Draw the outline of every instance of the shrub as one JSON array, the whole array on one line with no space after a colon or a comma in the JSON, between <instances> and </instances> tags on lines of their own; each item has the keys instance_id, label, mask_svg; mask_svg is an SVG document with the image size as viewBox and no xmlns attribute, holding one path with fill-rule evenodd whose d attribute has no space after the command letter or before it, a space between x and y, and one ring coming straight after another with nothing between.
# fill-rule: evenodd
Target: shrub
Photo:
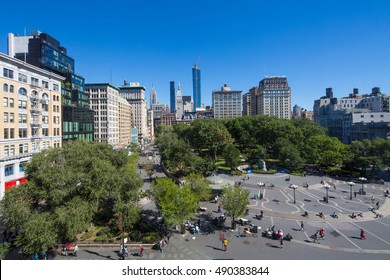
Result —
<instances>
[{"instance_id":1,"label":"shrub","mask_svg":"<svg viewBox=\"0 0 390 280\"><path fill-rule=\"evenodd\" d=\"M96 233L96 236L100 236L108 234L111 230L109 227L104 227Z\"/></svg>"},{"instance_id":2,"label":"shrub","mask_svg":"<svg viewBox=\"0 0 390 280\"><path fill-rule=\"evenodd\" d=\"M160 236L158 232L152 232L147 235L143 237L142 242L142 243L147 244L152 244L159 240L160 240Z\"/></svg>"}]
</instances>

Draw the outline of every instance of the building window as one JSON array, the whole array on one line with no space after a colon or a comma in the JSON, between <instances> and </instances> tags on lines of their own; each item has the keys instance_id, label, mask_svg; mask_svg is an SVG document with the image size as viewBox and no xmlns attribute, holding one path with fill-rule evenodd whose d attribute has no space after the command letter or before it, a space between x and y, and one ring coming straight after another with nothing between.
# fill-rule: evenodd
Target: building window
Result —
<instances>
[{"instance_id":1,"label":"building window","mask_svg":"<svg viewBox=\"0 0 390 280\"><path fill-rule=\"evenodd\" d=\"M27 90L25 88L21 88L18 90L18 94L25 96L27 95Z\"/></svg>"},{"instance_id":2,"label":"building window","mask_svg":"<svg viewBox=\"0 0 390 280\"><path fill-rule=\"evenodd\" d=\"M4 146L4 156L7 157L9 156L9 146Z\"/></svg>"},{"instance_id":3,"label":"building window","mask_svg":"<svg viewBox=\"0 0 390 280\"><path fill-rule=\"evenodd\" d=\"M23 101L19 100L18 103L18 108L21 109L26 109L27 107L27 101Z\"/></svg>"},{"instance_id":4,"label":"building window","mask_svg":"<svg viewBox=\"0 0 390 280\"><path fill-rule=\"evenodd\" d=\"M20 162L19 165L19 172L24 172L25 170L25 166L27 162ZM27 145L26 143L25 145ZM26 153L28 153L27 151Z\"/></svg>"},{"instance_id":5,"label":"building window","mask_svg":"<svg viewBox=\"0 0 390 280\"><path fill-rule=\"evenodd\" d=\"M9 102L9 106L10 108L14 108L14 99L12 98L10 98Z\"/></svg>"},{"instance_id":6,"label":"building window","mask_svg":"<svg viewBox=\"0 0 390 280\"><path fill-rule=\"evenodd\" d=\"M19 154L24 154L28 153L28 144L19 144Z\"/></svg>"},{"instance_id":7,"label":"building window","mask_svg":"<svg viewBox=\"0 0 390 280\"><path fill-rule=\"evenodd\" d=\"M12 85L11 84L9 88L10 92L10 93L14 93L14 86Z\"/></svg>"},{"instance_id":8,"label":"building window","mask_svg":"<svg viewBox=\"0 0 390 280\"><path fill-rule=\"evenodd\" d=\"M9 139L9 129L8 128L4 128L4 139Z\"/></svg>"},{"instance_id":9,"label":"building window","mask_svg":"<svg viewBox=\"0 0 390 280\"><path fill-rule=\"evenodd\" d=\"M5 68L3 70L3 76L8 78L13 79L13 70L12 70Z\"/></svg>"},{"instance_id":10,"label":"building window","mask_svg":"<svg viewBox=\"0 0 390 280\"><path fill-rule=\"evenodd\" d=\"M14 139L15 137L14 131L15 129L14 128L10 128L10 139Z\"/></svg>"},{"instance_id":11,"label":"building window","mask_svg":"<svg viewBox=\"0 0 390 280\"><path fill-rule=\"evenodd\" d=\"M19 138L27 138L27 128L19 128Z\"/></svg>"},{"instance_id":12,"label":"building window","mask_svg":"<svg viewBox=\"0 0 390 280\"><path fill-rule=\"evenodd\" d=\"M15 154L15 145L11 145L10 148L10 156L14 156Z\"/></svg>"},{"instance_id":13,"label":"building window","mask_svg":"<svg viewBox=\"0 0 390 280\"><path fill-rule=\"evenodd\" d=\"M31 77L31 84L35 86L39 86L39 80L37 78Z\"/></svg>"},{"instance_id":14,"label":"building window","mask_svg":"<svg viewBox=\"0 0 390 280\"><path fill-rule=\"evenodd\" d=\"M19 114L18 117L18 122L21 123L27 123L27 115L25 114Z\"/></svg>"},{"instance_id":15,"label":"building window","mask_svg":"<svg viewBox=\"0 0 390 280\"><path fill-rule=\"evenodd\" d=\"M42 135L44 136L48 136L49 135L48 130L49 132L48 128L42 128Z\"/></svg>"},{"instance_id":16,"label":"building window","mask_svg":"<svg viewBox=\"0 0 390 280\"><path fill-rule=\"evenodd\" d=\"M8 112L4 112L3 121L4 123L8 123L9 119L9 115Z\"/></svg>"},{"instance_id":17,"label":"building window","mask_svg":"<svg viewBox=\"0 0 390 280\"><path fill-rule=\"evenodd\" d=\"M21 82L27 83L27 76L23 74L19 73L18 76L18 81Z\"/></svg>"},{"instance_id":18,"label":"building window","mask_svg":"<svg viewBox=\"0 0 390 280\"><path fill-rule=\"evenodd\" d=\"M8 98L4 97L3 100L3 105L4 107L8 107Z\"/></svg>"},{"instance_id":19,"label":"building window","mask_svg":"<svg viewBox=\"0 0 390 280\"><path fill-rule=\"evenodd\" d=\"M59 91L59 85L57 84L53 84L53 90L55 91Z\"/></svg>"},{"instance_id":20,"label":"building window","mask_svg":"<svg viewBox=\"0 0 390 280\"><path fill-rule=\"evenodd\" d=\"M9 176L14 174L13 165L13 164L9 165L6 165L5 168L5 176Z\"/></svg>"},{"instance_id":21,"label":"building window","mask_svg":"<svg viewBox=\"0 0 390 280\"><path fill-rule=\"evenodd\" d=\"M42 87L48 89L49 87L49 83L46 81L42 81Z\"/></svg>"},{"instance_id":22,"label":"building window","mask_svg":"<svg viewBox=\"0 0 390 280\"><path fill-rule=\"evenodd\" d=\"M8 84L4 84L3 86L3 90L4 92L8 92Z\"/></svg>"},{"instance_id":23,"label":"building window","mask_svg":"<svg viewBox=\"0 0 390 280\"><path fill-rule=\"evenodd\" d=\"M14 123L14 113L10 113L10 118L9 119L10 123Z\"/></svg>"}]
</instances>

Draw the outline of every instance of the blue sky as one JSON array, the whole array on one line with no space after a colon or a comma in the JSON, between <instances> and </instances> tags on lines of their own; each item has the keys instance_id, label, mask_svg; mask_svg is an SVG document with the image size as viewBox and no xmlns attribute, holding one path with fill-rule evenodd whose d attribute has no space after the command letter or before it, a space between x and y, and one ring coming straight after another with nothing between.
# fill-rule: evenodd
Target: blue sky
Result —
<instances>
[{"instance_id":1,"label":"blue sky","mask_svg":"<svg viewBox=\"0 0 390 280\"><path fill-rule=\"evenodd\" d=\"M313 101L324 95L326 87L332 87L336 97L346 96L356 86L362 94L370 92L372 87L379 86L384 93L390 93L390 1L281 1L246 0L242 1L213 0L117 1L54 1L50 4L46 1L10 1L8 7L12 12L3 12L1 17L3 23L0 27L0 52L7 53L7 36L8 32L22 34L25 27L28 33L32 30L39 30L53 36L68 49L68 54L76 60L76 72L84 76L87 82L109 82L117 86L123 85L123 80L138 81L147 88L147 99L153 82L160 103L169 103L169 84L170 80L181 83L183 95L192 95L192 66L198 60L202 73L202 104L211 105L211 92L226 83L234 89L246 92L265 76L280 75L286 76L292 89L292 103L312 110Z\"/></svg>"}]
</instances>

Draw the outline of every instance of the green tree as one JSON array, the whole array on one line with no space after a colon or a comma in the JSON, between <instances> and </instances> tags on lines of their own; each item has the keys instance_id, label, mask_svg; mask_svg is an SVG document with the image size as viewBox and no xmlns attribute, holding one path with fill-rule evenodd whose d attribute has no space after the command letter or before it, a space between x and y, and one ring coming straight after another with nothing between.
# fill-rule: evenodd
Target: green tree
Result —
<instances>
[{"instance_id":1,"label":"green tree","mask_svg":"<svg viewBox=\"0 0 390 280\"><path fill-rule=\"evenodd\" d=\"M340 142L337 138L331 137L324 135L317 135L309 138L306 144L306 155L308 160L312 163L317 164L323 167L327 167L331 166L342 165L346 160L348 156L348 149L346 145Z\"/></svg>"},{"instance_id":2,"label":"green tree","mask_svg":"<svg viewBox=\"0 0 390 280\"><path fill-rule=\"evenodd\" d=\"M153 175L155 171L153 162L149 160L147 162L143 164L143 168L149 177L150 180Z\"/></svg>"},{"instance_id":3,"label":"green tree","mask_svg":"<svg viewBox=\"0 0 390 280\"><path fill-rule=\"evenodd\" d=\"M152 183L151 187L153 191L153 195L158 209L162 212L166 225L170 226L174 225L178 225L191 218L194 216L198 207L198 201L197 196L193 193L188 185L185 185L182 187L177 186L171 179L167 178L158 178Z\"/></svg>"},{"instance_id":4,"label":"green tree","mask_svg":"<svg viewBox=\"0 0 390 280\"><path fill-rule=\"evenodd\" d=\"M241 163L240 152L236 147L234 144L227 144L224 149L223 157L224 157L226 165L230 167L232 170L236 168Z\"/></svg>"},{"instance_id":5,"label":"green tree","mask_svg":"<svg viewBox=\"0 0 390 280\"><path fill-rule=\"evenodd\" d=\"M249 196L250 192L251 191L242 189L240 186L236 185L237 186L227 188L223 190L223 196L221 201L222 201L223 208L226 212L226 213L232 217L232 227L234 230L235 226L235 218L239 216L244 214L249 204Z\"/></svg>"},{"instance_id":6,"label":"green tree","mask_svg":"<svg viewBox=\"0 0 390 280\"><path fill-rule=\"evenodd\" d=\"M28 221L21 228L18 235L16 239L16 245L20 247L23 253L29 255L41 252L49 247L54 245L58 241L57 229L55 226L54 216L50 213L46 212L44 213L36 214L32 215Z\"/></svg>"},{"instance_id":7,"label":"green tree","mask_svg":"<svg viewBox=\"0 0 390 280\"><path fill-rule=\"evenodd\" d=\"M61 148L44 150L40 153L34 155L26 167L26 174L29 179L27 183L13 188L5 193L5 197L0 204L0 210L7 228L19 233L16 239L16 243L25 253L30 254L41 250L53 245L59 240L66 241L74 240L77 234L84 231L91 223L108 223L119 209L123 209L123 206L135 204L138 190L142 183L139 174L129 168L129 158L126 151L115 151L107 144L92 142L75 141L66 144Z\"/></svg>"},{"instance_id":8,"label":"green tree","mask_svg":"<svg viewBox=\"0 0 390 280\"><path fill-rule=\"evenodd\" d=\"M186 177L185 178L185 184L189 186L194 194L197 196L198 201L208 201L211 197L211 192L212 190L210 186L208 181L201 176L200 174L192 173Z\"/></svg>"}]
</instances>

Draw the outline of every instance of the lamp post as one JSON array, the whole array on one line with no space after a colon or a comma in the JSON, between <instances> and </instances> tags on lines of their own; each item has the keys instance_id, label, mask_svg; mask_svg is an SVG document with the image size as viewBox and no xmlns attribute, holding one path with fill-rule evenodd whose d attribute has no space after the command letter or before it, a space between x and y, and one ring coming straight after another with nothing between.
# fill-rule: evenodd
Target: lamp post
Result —
<instances>
[{"instance_id":1,"label":"lamp post","mask_svg":"<svg viewBox=\"0 0 390 280\"><path fill-rule=\"evenodd\" d=\"M330 187L329 184L328 185L325 181L323 185L326 190L326 203L328 203L328 197L329 199L328 195L328 191Z\"/></svg>"},{"instance_id":2,"label":"lamp post","mask_svg":"<svg viewBox=\"0 0 390 280\"><path fill-rule=\"evenodd\" d=\"M367 178L363 177L359 177L360 182L361 180L362 185L360 193L363 194L364 194L364 182L368 181L367 180Z\"/></svg>"},{"instance_id":3,"label":"lamp post","mask_svg":"<svg viewBox=\"0 0 390 280\"><path fill-rule=\"evenodd\" d=\"M355 183L351 181L347 183L350 187L350 200L352 200L352 188L355 184Z\"/></svg>"},{"instance_id":4,"label":"lamp post","mask_svg":"<svg viewBox=\"0 0 390 280\"><path fill-rule=\"evenodd\" d=\"M260 200L263 196L261 192L261 187L265 186L265 183L261 182L258 182L257 184L259 187L259 198Z\"/></svg>"},{"instance_id":5,"label":"lamp post","mask_svg":"<svg viewBox=\"0 0 390 280\"><path fill-rule=\"evenodd\" d=\"M294 205L296 203L296 199L295 192L298 187L297 185L293 184L292 185L291 183L290 188L292 188L294 192Z\"/></svg>"}]
</instances>

